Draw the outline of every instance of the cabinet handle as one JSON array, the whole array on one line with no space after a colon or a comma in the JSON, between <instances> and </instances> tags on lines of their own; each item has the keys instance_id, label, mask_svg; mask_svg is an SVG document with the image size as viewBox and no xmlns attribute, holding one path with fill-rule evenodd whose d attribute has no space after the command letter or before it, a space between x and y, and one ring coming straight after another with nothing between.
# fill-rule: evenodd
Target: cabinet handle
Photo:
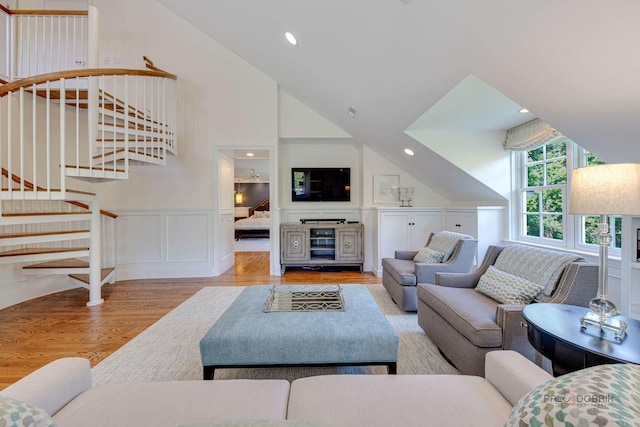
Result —
<instances>
[{"instance_id":1,"label":"cabinet handle","mask_svg":"<svg viewBox=\"0 0 640 427\"><path fill-rule=\"evenodd\" d=\"M461 227L461 224L455 224L456 227Z\"/></svg>"},{"instance_id":2,"label":"cabinet handle","mask_svg":"<svg viewBox=\"0 0 640 427\"><path fill-rule=\"evenodd\" d=\"M296 248L299 246L299 241L295 240L294 242L293 240L293 247Z\"/></svg>"},{"instance_id":3,"label":"cabinet handle","mask_svg":"<svg viewBox=\"0 0 640 427\"><path fill-rule=\"evenodd\" d=\"M350 247L352 244L352 242L350 241L346 241L345 243L345 247Z\"/></svg>"}]
</instances>

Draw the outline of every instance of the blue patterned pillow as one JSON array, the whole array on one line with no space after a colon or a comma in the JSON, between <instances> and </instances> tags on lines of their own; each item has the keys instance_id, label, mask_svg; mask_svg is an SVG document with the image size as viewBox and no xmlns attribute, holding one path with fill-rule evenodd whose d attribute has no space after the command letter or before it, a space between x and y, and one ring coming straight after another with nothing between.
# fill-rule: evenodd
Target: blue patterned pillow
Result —
<instances>
[{"instance_id":1,"label":"blue patterned pillow","mask_svg":"<svg viewBox=\"0 0 640 427\"><path fill-rule=\"evenodd\" d=\"M428 247L424 247L418 251L418 253L414 256L413 261L417 263L430 263L428 264L442 263L444 258L444 253L431 249Z\"/></svg>"},{"instance_id":2,"label":"blue patterned pillow","mask_svg":"<svg viewBox=\"0 0 640 427\"><path fill-rule=\"evenodd\" d=\"M486 272L480 278L478 284L475 289L479 292L503 304L529 304L540 292L545 286L535 283L520 277L502 271L490 265Z\"/></svg>"},{"instance_id":3,"label":"blue patterned pillow","mask_svg":"<svg viewBox=\"0 0 640 427\"><path fill-rule=\"evenodd\" d=\"M13 427L56 427L55 423L49 415L43 410L29 403L24 402L5 396L0 396L0 426Z\"/></svg>"},{"instance_id":4,"label":"blue patterned pillow","mask_svg":"<svg viewBox=\"0 0 640 427\"><path fill-rule=\"evenodd\" d=\"M505 426L605 426L640 426L640 407L638 403L640 386L640 366L632 364L614 364L612 365L602 365L578 371L555 378L535 388L516 403Z\"/></svg>"}]
</instances>

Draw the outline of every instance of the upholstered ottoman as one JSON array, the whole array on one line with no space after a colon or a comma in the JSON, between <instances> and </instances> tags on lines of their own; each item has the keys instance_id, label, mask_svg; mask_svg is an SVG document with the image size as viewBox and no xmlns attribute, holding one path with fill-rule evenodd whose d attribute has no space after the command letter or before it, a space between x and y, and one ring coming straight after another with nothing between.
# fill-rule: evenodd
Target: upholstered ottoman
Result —
<instances>
[{"instance_id":1,"label":"upholstered ottoman","mask_svg":"<svg viewBox=\"0 0 640 427\"><path fill-rule=\"evenodd\" d=\"M229 368L277 366L298 366L317 365L322 366L387 365L389 374L396 374L399 348L399 337L384 315L365 285L342 285L345 307L344 311L263 312L270 286L252 286L245 289L199 342L204 379L212 379L216 368Z\"/></svg>"}]
</instances>

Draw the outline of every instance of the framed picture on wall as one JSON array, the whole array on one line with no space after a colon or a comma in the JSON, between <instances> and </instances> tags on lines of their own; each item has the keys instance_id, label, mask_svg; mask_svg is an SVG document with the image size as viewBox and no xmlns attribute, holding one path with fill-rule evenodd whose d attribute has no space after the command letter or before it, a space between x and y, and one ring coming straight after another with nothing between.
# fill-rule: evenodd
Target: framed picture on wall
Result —
<instances>
[{"instance_id":1,"label":"framed picture on wall","mask_svg":"<svg viewBox=\"0 0 640 427\"><path fill-rule=\"evenodd\" d=\"M399 186L399 175L373 175L373 203L376 204L386 204L384 205L396 204L397 200L397 190Z\"/></svg>"}]
</instances>

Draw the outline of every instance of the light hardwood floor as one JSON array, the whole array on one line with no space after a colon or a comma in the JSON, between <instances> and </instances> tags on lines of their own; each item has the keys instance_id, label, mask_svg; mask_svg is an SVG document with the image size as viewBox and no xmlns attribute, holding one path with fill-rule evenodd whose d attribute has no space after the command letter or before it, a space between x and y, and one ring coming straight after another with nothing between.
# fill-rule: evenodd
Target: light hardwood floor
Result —
<instances>
[{"instance_id":1,"label":"light hardwood floor","mask_svg":"<svg viewBox=\"0 0 640 427\"><path fill-rule=\"evenodd\" d=\"M186 279L154 279L123 281L103 287L104 304L94 307L85 307L89 292L84 289L75 289L39 298L0 310L0 389L4 388L37 368L60 357L77 356L88 358L93 366L119 348L203 287L208 286L245 286L261 284L344 283L381 283L380 279L369 273L360 274L357 269L338 272L288 271L282 276L269 276L269 252L236 252L236 267L218 277Z\"/></svg>"}]
</instances>

